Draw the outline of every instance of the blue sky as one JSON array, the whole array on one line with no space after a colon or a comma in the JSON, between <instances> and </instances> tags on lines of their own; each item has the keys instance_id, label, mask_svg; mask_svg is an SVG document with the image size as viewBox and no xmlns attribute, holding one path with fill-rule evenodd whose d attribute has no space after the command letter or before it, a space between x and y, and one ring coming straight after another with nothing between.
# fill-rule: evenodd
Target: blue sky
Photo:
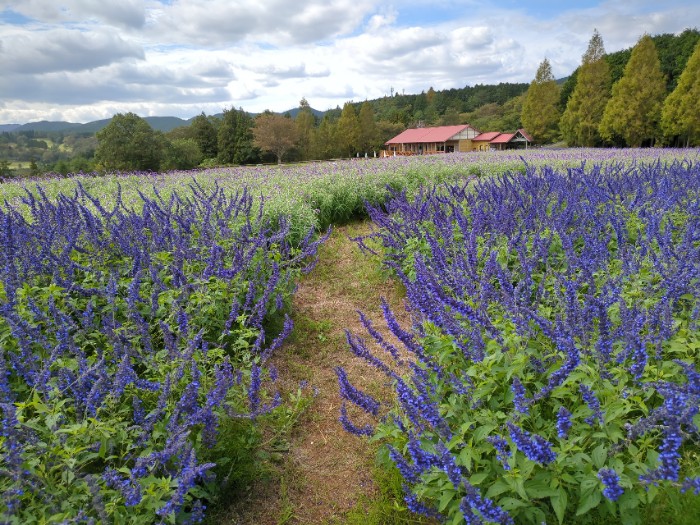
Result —
<instances>
[{"instance_id":1,"label":"blue sky","mask_svg":"<svg viewBox=\"0 0 700 525\"><path fill-rule=\"evenodd\" d=\"M547 56L557 77L568 76L579 64L594 29L598 29L609 52L630 47L644 34L679 33L700 18L698 2L632 0L565 2L506 0L404 0L400 2L372 0L141 0L0 0L0 124L50 120L86 122L129 110L143 116L170 115L188 118L203 112L213 114L234 106L257 112L266 109L282 111L295 107L304 96L314 108L323 110L354 101L377 98L395 91L408 93L503 82L531 82L539 63Z\"/></svg>"}]
</instances>

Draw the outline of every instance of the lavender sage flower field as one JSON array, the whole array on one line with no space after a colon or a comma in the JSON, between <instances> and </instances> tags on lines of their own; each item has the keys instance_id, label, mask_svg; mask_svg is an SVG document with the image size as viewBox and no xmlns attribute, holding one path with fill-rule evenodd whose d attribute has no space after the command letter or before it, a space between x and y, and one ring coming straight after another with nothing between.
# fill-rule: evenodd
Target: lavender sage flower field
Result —
<instances>
[{"instance_id":1,"label":"lavender sage flower field","mask_svg":"<svg viewBox=\"0 0 700 525\"><path fill-rule=\"evenodd\" d=\"M280 334L266 333L266 319L289 300L297 273L309 269L321 238L312 242L313 230L297 245L289 244L289 224L281 217L272 228L248 191L230 194L215 186L207 191L193 182L185 198L173 193L165 200L153 189L154 198L140 194L138 206L126 205L117 191L108 207L78 184L73 195L54 198L28 193L22 198L23 214L8 204L0 212L0 447L0 520L4 523L180 523L200 521L208 496L204 486L215 463L203 461L206 451L215 445L221 419L252 418L273 408L279 401L263 386L274 379L261 366L292 329L288 318Z\"/></svg>"},{"instance_id":2,"label":"lavender sage flower field","mask_svg":"<svg viewBox=\"0 0 700 525\"><path fill-rule=\"evenodd\" d=\"M361 410L378 413L377 401L358 390L343 370L338 370L344 402L341 419L347 430L387 443L390 457L404 478L407 507L449 523L573 523L594 517L602 522L641 523L641 510L663 490L700 493L700 354L700 163L693 151L690 159L652 162L590 164L568 169L545 166L466 183L433 187L413 197L398 191L384 207L370 207L388 265L405 285L408 306L415 320L413 329L400 327L386 304L382 306L388 326L410 355L409 365L400 365L407 359L369 326L369 340L348 332L349 349L392 379L398 403L374 427L357 423ZM371 341L388 352L386 361L377 359L370 347Z\"/></svg>"}]
</instances>

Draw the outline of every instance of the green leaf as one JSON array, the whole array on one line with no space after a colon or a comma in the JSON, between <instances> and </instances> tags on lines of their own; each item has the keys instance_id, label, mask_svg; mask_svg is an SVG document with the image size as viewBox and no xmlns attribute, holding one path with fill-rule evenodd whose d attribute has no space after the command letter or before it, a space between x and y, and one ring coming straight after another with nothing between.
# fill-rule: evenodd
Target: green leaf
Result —
<instances>
[{"instance_id":1,"label":"green leaf","mask_svg":"<svg viewBox=\"0 0 700 525\"><path fill-rule=\"evenodd\" d=\"M576 514L578 516L584 515L590 510L598 506L601 500L601 494L598 490L584 493L580 499Z\"/></svg>"},{"instance_id":2,"label":"green leaf","mask_svg":"<svg viewBox=\"0 0 700 525\"><path fill-rule=\"evenodd\" d=\"M489 476L490 472L481 472L479 473L473 474L469 479L470 484L474 485L478 485L482 482Z\"/></svg>"},{"instance_id":3,"label":"green leaf","mask_svg":"<svg viewBox=\"0 0 700 525\"><path fill-rule=\"evenodd\" d=\"M451 503L455 495L455 490L449 490L444 492L439 501L438 510L439 512L443 512L447 506Z\"/></svg>"},{"instance_id":4,"label":"green leaf","mask_svg":"<svg viewBox=\"0 0 700 525\"><path fill-rule=\"evenodd\" d=\"M505 497L507 498L502 498L499 502L499 504L503 510L508 511L514 510L514 509L528 506L530 504L515 498L509 497Z\"/></svg>"},{"instance_id":5,"label":"green leaf","mask_svg":"<svg viewBox=\"0 0 700 525\"><path fill-rule=\"evenodd\" d=\"M549 485L540 481L529 480L525 482L525 489L529 498L534 499L553 497L558 494L558 490L549 486Z\"/></svg>"},{"instance_id":6,"label":"green leaf","mask_svg":"<svg viewBox=\"0 0 700 525\"><path fill-rule=\"evenodd\" d=\"M605 464L605 461L607 457L607 449L605 445L601 444L593 450L592 456L593 462L598 469L602 469Z\"/></svg>"},{"instance_id":7,"label":"green leaf","mask_svg":"<svg viewBox=\"0 0 700 525\"><path fill-rule=\"evenodd\" d=\"M498 479L497 481L490 486L486 494L486 497L491 498L495 496L499 495L510 490L511 488L507 482L502 479Z\"/></svg>"},{"instance_id":8,"label":"green leaf","mask_svg":"<svg viewBox=\"0 0 700 525\"><path fill-rule=\"evenodd\" d=\"M556 515L560 525L563 523L564 518L568 502L568 498L566 490L562 487L559 487L556 495L551 497L550 500L553 509Z\"/></svg>"},{"instance_id":9,"label":"green leaf","mask_svg":"<svg viewBox=\"0 0 700 525\"><path fill-rule=\"evenodd\" d=\"M490 432L496 428L494 425L482 425L477 428L472 434L472 436L475 442L482 441Z\"/></svg>"}]
</instances>

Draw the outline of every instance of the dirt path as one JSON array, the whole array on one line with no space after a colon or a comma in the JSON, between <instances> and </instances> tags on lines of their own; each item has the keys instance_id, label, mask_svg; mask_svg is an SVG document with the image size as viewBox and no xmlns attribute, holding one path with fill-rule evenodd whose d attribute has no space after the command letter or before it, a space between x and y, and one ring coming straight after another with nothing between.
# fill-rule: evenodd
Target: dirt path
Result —
<instances>
[{"instance_id":1,"label":"dirt path","mask_svg":"<svg viewBox=\"0 0 700 525\"><path fill-rule=\"evenodd\" d=\"M353 382L374 394L390 395L386 378L351 353L345 340L345 328L356 334L366 334L356 312L361 309L379 329L384 328L379 299L384 296L398 316L404 315L403 293L398 284L381 272L379 258L363 255L349 238L370 232L370 223L364 222L337 228L319 253L320 260L315 269L300 282L293 304L294 334L271 361L279 370L283 391L295 392L300 381L307 381L317 394L281 447L282 452L277 455L279 463L269 480L260 482L250 491L251 499L231 517L233 523L244 525L315 524L343 523L343 516L363 497L372 496L375 490L371 474L376 448L365 440L345 432L338 421L340 404L335 367L343 366Z\"/></svg>"}]
</instances>

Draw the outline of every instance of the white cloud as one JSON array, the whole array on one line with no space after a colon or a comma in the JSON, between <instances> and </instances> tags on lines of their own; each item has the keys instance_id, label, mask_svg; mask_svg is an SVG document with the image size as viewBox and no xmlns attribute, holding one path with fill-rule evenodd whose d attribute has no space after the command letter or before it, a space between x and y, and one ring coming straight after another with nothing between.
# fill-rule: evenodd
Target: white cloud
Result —
<instances>
[{"instance_id":1,"label":"white cloud","mask_svg":"<svg viewBox=\"0 0 700 525\"><path fill-rule=\"evenodd\" d=\"M145 22L145 8L143 2L138 0L101 1L97 0L6 0L0 5L5 4L6 8L23 15L40 23L84 22L88 22L92 20L98 20L109 25L136 28L142 27Z\"/></svg>"},{"instance_id":2,"label":"white cloud","mask_svg":"<svg viewBox=\"0 0 700 525\"><path fill-rule=\"evenodd\" d=\"M39 74L60 71L79 71L96 68L129 58L144 59L144 53L141 47L134 43L126 41L113 31L87 32L58 28L45 31L26 33L14 32L1 39L3 52L0 56L0 69L5 75L20 74Z\"/></svg>"},{"instance_id":3,"label":"white cloud","mask_svg":"<svg viewBox=\"0 0 700 525\"><path fill-rule=\"evenodd\" d=\"M570 74L579 64L594 28L599 29L608 52L631 47L643 33L681 32L691 21L700 19L700 5L673 0L662 3L645 0L631 0L624 3L605 0L590 8L577 8L561 2L558 12L537 19L526 4L466 0L383 2L376 0L173 0L170 4L155 0L100 1L96 0L0 0L0 7L30 18L29 23L11 23L13 16L0 17L0 90L4 106L0 106L0 123L47 119L82 121L108 117L111 112L135 111L140 114L193 116L202 112L218 113L225 107L238 107L257 112L267 109L282 111L295 107L303 96L318 110L343 105L344 101L378 98L394 90L416 93L432 88L443 89L503 82L530 82L545 55L550 60L556 78Z\"/></svg>"}]
</instances>

